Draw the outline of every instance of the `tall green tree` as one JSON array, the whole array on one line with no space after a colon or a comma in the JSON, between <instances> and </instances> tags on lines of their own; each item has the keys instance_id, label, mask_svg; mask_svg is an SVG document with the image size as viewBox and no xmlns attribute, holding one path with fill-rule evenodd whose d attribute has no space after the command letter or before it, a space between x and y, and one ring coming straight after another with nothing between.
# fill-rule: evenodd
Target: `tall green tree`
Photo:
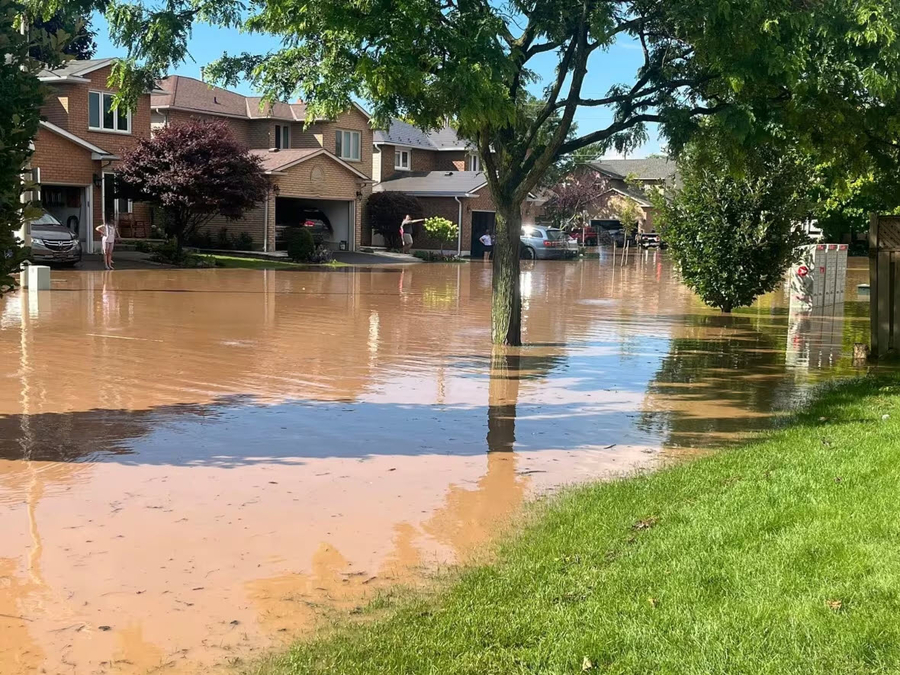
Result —
<instances>
[{"instance_id":1,"label":"tall green tree","mask_svg":"<svg viewBox=\"0 0 900 675\"><path fill-rule=\"evenodd\" d=\"M75 10L61 8L47 18L40 16L34 18L30 27L32 32L44 32L48 37L65 36L64 43L61 47L62 54L78 60L92 59L97 47L95 40L96 32L91 27L89 18ZM31 56L41 62L51 62L58 57L49 45L36 44L32 45L30 52Z\"/></svg>"},{"instance_id":2,"label":"tall green tree","mask_svg":"<svg viewBox=\"0 0 900 675\"><path fill-rule=\"evenodd\" d=\"M24 217L21 196L27 186L23 172L33 151L32 140L37 133L43 96L37 76L41 64L31 57L30 50L36 43L22 27L22 20L25 10L24 6L12 0L0 0L0 53L5 57L0 63L0 293L15 287L14 273L18 271L26 256L15 234L21 229Z\"/></svg>"},{"instance_id":3,"label":"tall green tree","mask_svg":"<svg viewBox=\"0 0 900 675\"><path fill-rule=\"evenodd\" d=\"M518 241L522 202L559 158L595 143L601 149L629 150L647 137L647 124L658 123L676 152L694 132L698 117L723 112L735 133L744 133L762 120L775 117L805 128L810 141L857 148L862 134L857 118L864 115L867 128L900 130L900 118L892 125L872 126L879 116L897 116L896 107L877 112L881 102L897 95L900 0L456 0L368 0L362 3L327 0L257 0L248 8L239 0L173 0L149 7L136 0L115 0L107 11L113 35L130 53L114 72L114 83L122 86L124 99L137 94L155 77L188 55L188 37L194 20L281 36L284 46L270 53L224 57L206 71L226 83L244 75L269 97L304 97L312 115L334 115L358 97L370 101L377 123L397 115L423 128L434 128L449 119L479 149L497 212L492 323L495 343L520 343L520 310ZM591 73L605 70L617 57L609 48L620 40L639 47L644 60L633 77L599 96L591 95ZM582 108L606 108L609 123L593 132L570 135L576 112ZM549 59L556 61L556 74L541 82L534 70ZM817 130L809 125L810 113L829 107ZM837 144L820 136L825 128L841 139Z\"/></svg>"},{"instance_id":4,"label":"tall green tree","mask_svg":"<svg viewBox=\"0 0 900 675\"><path fill-rule=\"evenodd\" d=\"M809 217L813 167L801 153L771 144L747 150L740 165L732 164L721 146L714 143L689 147L679 166L682 183L681 189L653 195L662 236L669 245L683 281L709 305L729 314L735 308L750 305L759 296L773 290L782 282L799 246L808 242L808 236L797 226Z\"/></svg>"}]
</instances>

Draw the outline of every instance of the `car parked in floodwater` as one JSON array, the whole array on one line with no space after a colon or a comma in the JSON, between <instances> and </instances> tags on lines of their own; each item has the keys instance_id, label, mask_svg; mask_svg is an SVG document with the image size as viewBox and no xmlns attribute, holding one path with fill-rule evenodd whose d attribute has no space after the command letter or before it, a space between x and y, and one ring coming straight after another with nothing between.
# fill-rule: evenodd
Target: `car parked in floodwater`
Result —
<instances>
[{"instance_id":1,"label":"car parked in floodwater","mask_svg":"<svg viewBox=\"0 0 900 675\"><path fill-rule=\"evenodd\" d=\"M35 263L74 265L80 262L82 258L82 247L76 234L61 224L51 215L45 212L38 218L32 221L30 225L31 241L31 260Z\"/></svg>"},{"instance_id":2,"label":"car parked in floodwater","mask_svg":"<svg viewBox=\"0 0 900 675\"><path fill-rule=\"evenodd\" d=\"M565 259L577 257L578 253L578 243L560 229L541 225L523 226L520 239L521 245L521 256L525 259Z\"/></svg>"}]
</instances>

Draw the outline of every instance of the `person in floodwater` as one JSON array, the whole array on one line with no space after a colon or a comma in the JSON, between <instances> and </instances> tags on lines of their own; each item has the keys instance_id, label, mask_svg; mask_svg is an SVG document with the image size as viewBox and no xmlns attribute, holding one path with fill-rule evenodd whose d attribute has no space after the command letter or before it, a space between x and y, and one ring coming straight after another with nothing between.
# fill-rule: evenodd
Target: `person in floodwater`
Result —
<instances>
[{"instance_id":1,"label":"person in floodwater","mask_svg":"<svg viewBox=\"0 0 900 675\"><path fill-rule=\"evenodd\" d=\"M105 266L107 270L113 270L113 252L117 236L117 226L111 221L108 220L94 229L101 234L101 243Z\"/></svg>"},{"instance_id":2,"label":"person in floodwater","mask_svg":"<svg viewBox=\"0 0 900 675\"><path fill-rule=\"evenodd\" d=\"M488 231L483 234L479 239L484 248L484 257L487 261L493 259L493 239L491 233Z\"/></svg>"},{"instance_id":3,"label":"person in floodwater","mask_svg":"<svg viewBox=\"0 0 900 675\"><path fill-rule=\"evenodd\" d=\"M409 214L407 214L402 221L399 232L402 245L402 252L408 254L413 244L412 231L411 225L415 223L424 222L424 219L419 219L413 220Z\"/></svg>"}]
</instances>

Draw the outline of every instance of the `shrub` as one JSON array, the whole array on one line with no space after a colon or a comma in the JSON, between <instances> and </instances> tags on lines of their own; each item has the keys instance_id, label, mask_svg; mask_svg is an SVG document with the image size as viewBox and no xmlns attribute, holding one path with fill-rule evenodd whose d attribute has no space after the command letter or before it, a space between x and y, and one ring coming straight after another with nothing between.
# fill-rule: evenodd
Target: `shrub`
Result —
<instances>
[{"instance_id":1,"label":"shrub","mask_svg":"<svg viewBox=\"0 0 900 675\"><path fill-rule=\"evenodd\" d=\"M316 251L316 245L312 233L306 228L289 228L287 235L287 253L289 258L295 262L310 262Z\"/></svg>"},{"instance_id":2,"label":"shrub","mask_svg":"<svg viewBox=\"0 0 900 675\"><path fill-rule=\"evenodd\" d=\"M413 252L412 255L421 260L428 262L466 262L462 259L454 254L445 254L442 252L419 250Z\"/></svg>"},{"instance_id":3,"label":"shrub","mask_svg":"<svg viewBox=\"0 0 900 675\"><path fill-rule=\"evenodd\" d=\"M404 217L409 214L414 220L420 218L422 214L422 206L417 198L397 192L375 192L367 200L368 217L372 232L379 234L384 238L386 247L390 250L398 250L401 246L399 229Z\"/></svg>"},{"instance_id":4,"label":"shrub","mask_svg":"<svg viewBox=\"0 0 900 675\"><path fill-rule=\"evenodd\" d=\"M233 238L233 246L236 250L247 251L252 250L254 242L253 237L247 232L240 232L237 236Z\"/></svg>"},{"instance_id":5,"label":"shrub","mask_svg":"<svg viewBox=\"0 0 900 675\"><path fill-rule=\"evenodd\" d=\"M443 256L443 251L445 244L447 244L458 236L458 228L456 224L446 218L440 217L432 217L425 220L424 224L424 228L427 233L439 242L441 249L441 256Z\"/></svg>"},{"instance_id":6,"label":"shrub","mask_svg":"<svg viewBox=\"0 0 900 675\"><path fill-rule=\"evenodd\" d=\"M233 240L229 235L227 227L223 226L218 230L215 245L216 248L224 250L231 250L233 246Z\"/></svg>"},{"instance_id":7,"label":"shrub","mask_svg":"<svg viewBox=\"0 0 900 675\"><path fill-rule=\"evenodd\" d=\"M308 262L312 263L321 264L332 262L333 258L332 253L326 246L318 245Z\"/></svg>"},{"instance_id":8,"label":"shrub","mask_svg":"<svg viewBox=\"0 0 900 675\"><path fill-rule=\"evenodd\" d=\"M684 282L708 304L726 313L737 307L748 306L759 296L773 290L783 281L784 275L794 258L796 247L808 242L808 237L794 226L806 218L809 170L793 151L770 147L758 147L749 152L739 173L729 163L728 157L713 144L703 148L692 148L679 165L683 182L682 189L668 195L656 194L651 197L658 209L662 236L669 245Z\"/></svg>"}]
</instances>

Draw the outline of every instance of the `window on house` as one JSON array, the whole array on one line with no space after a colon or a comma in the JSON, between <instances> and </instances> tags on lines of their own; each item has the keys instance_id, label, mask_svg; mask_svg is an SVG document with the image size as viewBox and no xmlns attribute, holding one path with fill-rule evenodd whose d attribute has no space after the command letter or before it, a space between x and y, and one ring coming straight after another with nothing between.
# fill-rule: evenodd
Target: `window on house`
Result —
<instances>
[{"instance_id":1,"label":"window on house","mask_svg":"<svg viewBox=\"0 0 900 675\"><path fill-rule=\"evenodd\" d=\"M466 166L466 171L481 171L482 169L480 158L476 153L470 153L467 155Z\"/></svg>"},{"instance_id":2,"label":"window on house","mask_svg":"<svg viewBox=\"0 0 900 675\"><path fill-rule=\"evenodd\" d=\"M361 160L361 134L357 131L352 131L338 130L336 133L336 145L335 154L342 159L357 161Z\"/></svg>"},{"instance_id":3,"label":"window on house","mask_svg":"<svg viewBox=\"0 0 900 675\"><path fill-rule=\"evenodd\" d=\"M410 166L410 152L407 150L395 150L395 169L402 170L409 170Z\"/></svg>"},{"instance_id":4,"label":"window on house","mask_svg":"<svg viewBox=\"0 0 900 675\"><path fill-rule=\"evenodd\" d=\"M95 130L131 133L131 116L130 112L121 107L115 111L112 106L115 94L90 91L89 96L89 128Z\"/></svg>"},{"instance_id":5,"label":"window on house","mask_svg":"<svg viewBox=\"0 0 900 675\"><path fill-rule=\"evenodd\" d=\"M275 125L275 149L290 149L290 127L287 125Z\"/></svg>"}]
</instances>

